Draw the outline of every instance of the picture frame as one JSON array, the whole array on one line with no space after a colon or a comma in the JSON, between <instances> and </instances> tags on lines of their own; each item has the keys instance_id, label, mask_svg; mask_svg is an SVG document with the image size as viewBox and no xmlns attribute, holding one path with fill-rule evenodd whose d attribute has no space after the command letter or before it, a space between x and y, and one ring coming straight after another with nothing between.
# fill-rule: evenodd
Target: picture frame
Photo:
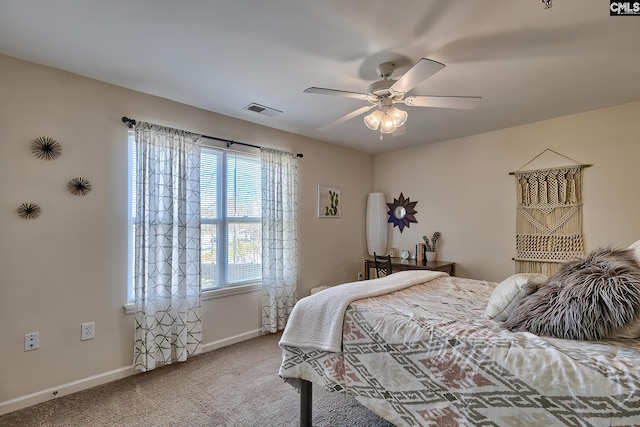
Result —
<instances>
[{"instance_id":1,"label":"picture frame","mask_svg":"<svg viewBox=\"0 0 640 427\"><path fill-rule=\"evenodd\" d=\"M317 196L318 203L317 204L318 210L317 212L318 218L339 218L341 214L341 206L342 202L341 197L341 191L339 187L334 186L318 185Z\"/></svg>"}]
</instances>

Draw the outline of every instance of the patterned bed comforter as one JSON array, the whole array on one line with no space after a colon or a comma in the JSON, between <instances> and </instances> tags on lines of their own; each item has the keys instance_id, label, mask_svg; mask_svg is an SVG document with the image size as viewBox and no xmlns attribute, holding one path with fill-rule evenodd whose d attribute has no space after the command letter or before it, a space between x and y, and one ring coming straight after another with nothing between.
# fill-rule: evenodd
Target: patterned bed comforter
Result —
<instances>
[{"instance_id":1,"label":"patterned bed comforter","mask_svg":"<svg viewBox=\"0 0 640 427\"><path fill-rule=\"evenodd\" d=\"M335 353L284 346L283 359L279 373L282 378L301 378L322 386L325 390L348 393L379 415L399 426L640 426L640 340L628 340L597 342L573 341L542 337L527 333L513 333L501 328L499 323L483 318L486 305L495 283L446 276L392 294L355 301L347 309L343 330L343 352Z\"/></svg>"}]
</instances>

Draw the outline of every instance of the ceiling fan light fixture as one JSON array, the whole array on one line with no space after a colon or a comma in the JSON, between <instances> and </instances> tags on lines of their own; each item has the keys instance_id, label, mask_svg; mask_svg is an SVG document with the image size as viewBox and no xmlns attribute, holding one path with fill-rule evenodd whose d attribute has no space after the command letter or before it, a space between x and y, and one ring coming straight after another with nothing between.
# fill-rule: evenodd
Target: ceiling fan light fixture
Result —
<instances>
[{"instance_id":1,"label":"ceiling fan light fixture","mask_svg":"<svg viewBox=\"0 0 640 427\"><path fill-rule=\"evenodd\" d=\"M372 104L355 110L324 126L318 130L325 130L365 114L364 123L371 130L380 131L380 135L392 132L396 136L406 132L404 125L408 118L408 113L395 107L395 103L403 103L407 106L441 108L468 109L475 108L480 100L478 96L439 96L417 95L405 96L424 80L443 69L445 65L439 62L425 58L421 58L412 67L397 79L390 79L396 65L390 61L379 65L377 71L381 79L370 84L366 93L360 93L328 88L312 87L305 89L304 93L310 93L355 98ZM551 0L542 0L550 4ZM377 110L368 114L373 109Z\"/></svg>"},{"instance_id":2,"label":"ceiling fan light fixture","mask_svg":"<svg viewBox=\"0 0 640 427\"><path fill-rule=\"evenodd\" d=\"M386 134L395 132L397 128L403 125L406 121L408 117L408 113L395 107L391 106L384 109L383 115L380 121L380 132ZM365 121L366 124L366 118Z\"/></svg>"},{"instance_id":3,"label":"ceiling fan light fixture","mask_svg":"<svg viewBox=\"0 0 640 427\"><path fill-rule=\"evenodd\" d=\"M384 114L381 110L377 110L372 113L364 117L364 121L366 126L370 129L373 130L377 130L384 116Z\"/></svg>"},{"instance_id":4,"label":"ceiling fan light fixture","mask_svg":"<svg viewBox=\"0 0 640 427\"><path fill-rule=\"evenodd\" d=\"M380 126L380 132L386 134L391 133L395 131L397 127L393 118L393 117L387 114L383 119Z\"/></svg>"},{"instance_id":5,"label":"ceiling fan light fixture","mask_svg":"<svg viewBox=\"0 0 640 427\"><path fill-rule=\"evenodd\" d=\"M387 113L387 115L391 116L393 120L396 127L399 127L403 125L406 121L408 117L408 113L395 107L391 107Z\"/></svg>"}]
</instances>

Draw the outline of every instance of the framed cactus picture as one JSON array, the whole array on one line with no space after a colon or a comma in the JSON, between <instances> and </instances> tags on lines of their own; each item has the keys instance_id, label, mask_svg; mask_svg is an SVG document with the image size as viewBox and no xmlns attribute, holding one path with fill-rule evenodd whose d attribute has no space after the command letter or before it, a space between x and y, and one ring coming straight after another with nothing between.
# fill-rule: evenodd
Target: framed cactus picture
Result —
<instances>
[{"instance_id":1,"label":"framed cactus picture","mask_svg":"<svg viewBox=\"0 0 640 427\"><path fill-rule=\"evenodd\" d=\"M340 192L340 188L332 186L318 185L318 218L339 218L340 216L342 202Z\"/></svg>"}]
</instances>

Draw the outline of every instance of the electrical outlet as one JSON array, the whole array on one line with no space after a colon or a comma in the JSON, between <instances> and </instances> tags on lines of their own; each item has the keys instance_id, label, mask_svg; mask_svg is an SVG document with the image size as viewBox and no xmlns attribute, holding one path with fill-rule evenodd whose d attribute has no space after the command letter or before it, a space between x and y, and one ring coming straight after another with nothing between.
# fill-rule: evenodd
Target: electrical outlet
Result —
<instances>
[{"instance_id":1,"label":"electrical outlet","mask_svg":"<svg viewBox=\"0 0 640 427\"><path fill-rule=\"evenodd\" d=\"M357 280L360 281L364 280L364 276L362 272L359 272L357 276Z\"/></svg>"},{"instance_id":2,"label":"electrical outlet","mask_svg":"<svg viewBox=\"0 0 640 427\"><path fill-rule=\"evenodd\" d=\"M24 350L27 351L34 350L39 348L39 332L33 332L35 333L31 333L25 334L24 341Z\"/></svg>"},{"instance_id":3,"label":"electrical outlet","mask_svg":"<svg viewBox=\"0 0 640 427\"><path fill-rule=\"evenodd\" d=\"M95 338L95 325L94 321L89 323L83 323L81 329L81 340L87 340Z\"/></svg>"}]
</instances>

